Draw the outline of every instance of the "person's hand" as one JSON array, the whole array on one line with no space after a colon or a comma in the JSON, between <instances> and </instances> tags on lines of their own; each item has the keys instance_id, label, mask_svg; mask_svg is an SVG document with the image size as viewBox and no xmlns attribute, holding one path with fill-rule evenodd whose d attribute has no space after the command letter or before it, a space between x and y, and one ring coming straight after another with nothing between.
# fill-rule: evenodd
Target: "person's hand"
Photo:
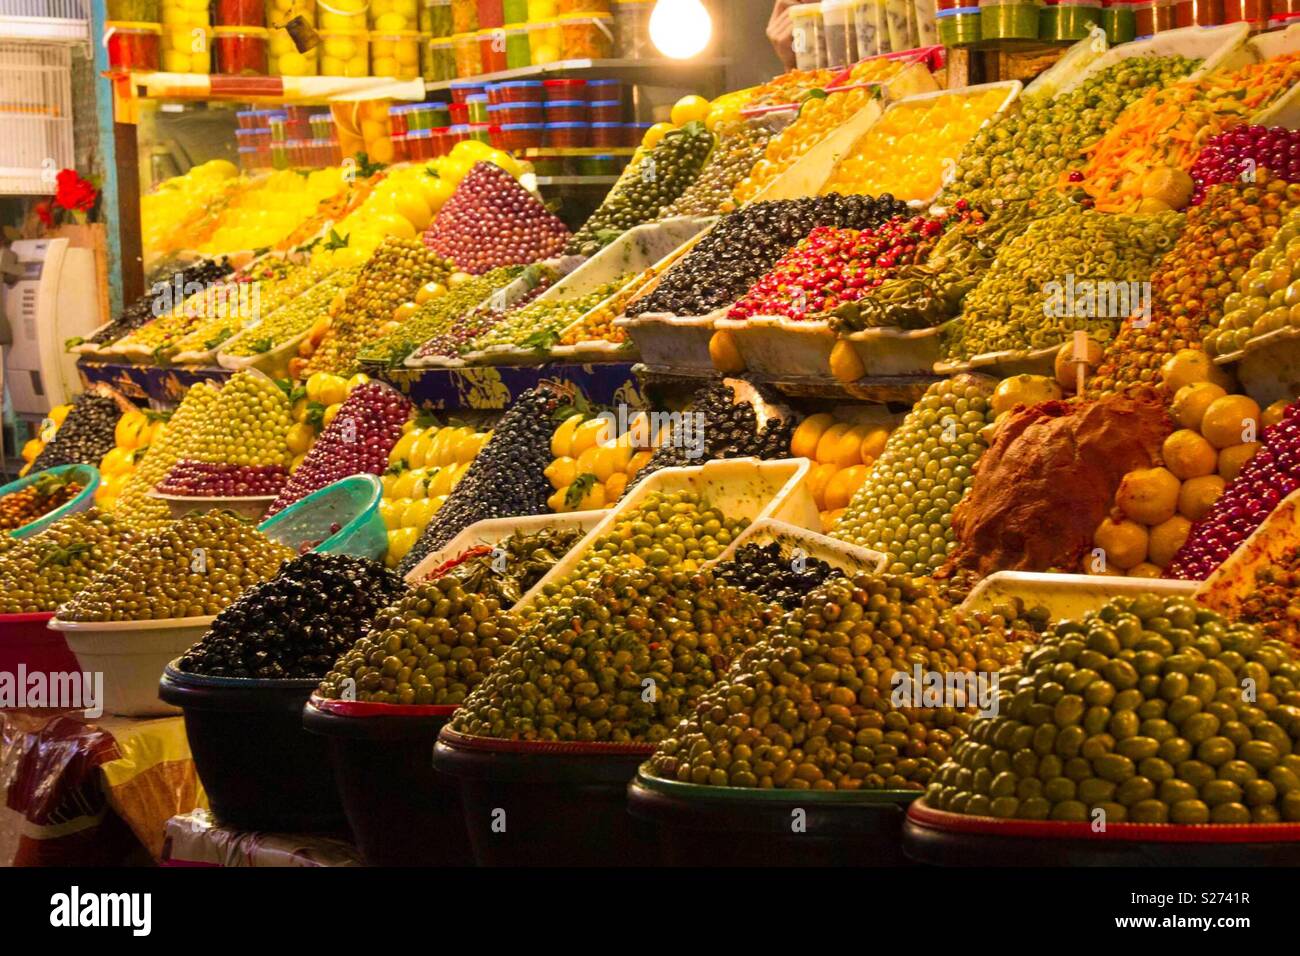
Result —
<instances>
[{"instance_id":1,"label":"person's hand","mask_svg":"<svg viewBox=\"0 0 1300 956\"><path fill-rule=\"evenodd\" d=\"M778 56L788 70L795 66L795 58L792 45L793 23L789 11L792 6L800 5L804 0L776 0L766 30L766 34Z\"/></svg>"}]
</instances>

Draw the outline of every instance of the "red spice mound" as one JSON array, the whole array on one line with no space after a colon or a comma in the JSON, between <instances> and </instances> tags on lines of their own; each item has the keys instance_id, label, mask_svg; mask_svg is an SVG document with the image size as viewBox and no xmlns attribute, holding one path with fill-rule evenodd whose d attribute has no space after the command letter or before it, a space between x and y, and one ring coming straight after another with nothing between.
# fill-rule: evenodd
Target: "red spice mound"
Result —
<instances>
[{"instance_id":1,"label":"red spice mound","mask_svg":"<svg viewBox=\"0 0 1300 956\"><path fill-rule=\"evenodd\" d=\"M1002 424L991 447L979 460L971 490L954 511L952 525L959 543L940 575L970 568L982 576L1002 569L1042 571L1053 568L1075 568L1084 552L1092 546L1094 532L1109 510L1122 477L1128 472L1155 464L1164 439L1172 430L1172 422L1154 392L1147 390L1090 401L1050 401L1030 407L1018 406Z\"/></svg>"}]
</instances>

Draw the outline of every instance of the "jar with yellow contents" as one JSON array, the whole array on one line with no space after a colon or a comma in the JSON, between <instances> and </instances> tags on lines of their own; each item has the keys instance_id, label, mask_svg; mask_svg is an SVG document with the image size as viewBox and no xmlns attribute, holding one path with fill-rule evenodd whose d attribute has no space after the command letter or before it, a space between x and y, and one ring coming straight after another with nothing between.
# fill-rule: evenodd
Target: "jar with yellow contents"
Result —
<instances>
[{"instance_id":1,"label":"jar with yellow contents","mask_svg":"<svg viewBox=\"0 0 1300 956\"><path fill-rule=\"evenodd\" d=\"M297 48L291 29L298 29L299 22L314 26L316 17L315 0L266 0L266 23L270 32L268 54L268 69L272 75L295 76L309 76L317 74L319 67L319 45L301 53Z\"/></svg>"},{"instance_id":2,"label":"jar with yellow contents","mask_svg":"<svg viewBox=\"0 0 1300 956\"><path fill-rule=\"evenodd\" d=\"M319 71L321 76L364 77L369 75L368 35L366 31L322 31L320 32L319 57Z\"/></svg>"},{"instance_id":3,"label":"jar with yellow contents","mask_svg":"<svg viewBox=\"0 0 1300 956\"><path fill-rule=\"evenodd\" d=\"M414 31L390 32L375 30L370 33L370 58L372 75L400 79L415 79L420 77L420 34Z\"/></svg>"},{"instance_id":4,"label":"jar with yellow contents","mask_svg":"<svg viewBox=\"0 0 1300 956\"><path fill-rule=\"evenodd\" d=\"M211 71L211 19L207 0L162 0L160 14L163 27L161 45L163 70L170 72L207 74Z\"/></svg>"}]
</instances>

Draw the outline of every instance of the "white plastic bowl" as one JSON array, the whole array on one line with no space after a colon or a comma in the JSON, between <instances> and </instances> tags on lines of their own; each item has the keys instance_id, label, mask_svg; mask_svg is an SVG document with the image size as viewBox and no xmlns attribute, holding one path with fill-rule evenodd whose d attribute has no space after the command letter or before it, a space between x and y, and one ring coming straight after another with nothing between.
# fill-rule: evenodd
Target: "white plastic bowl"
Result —
<instances>
[{"instance_id":1,"label":"white plastic bowl","mask_svg":"<svg viewBox=\"0 0 1300 956\"><path fill-rule=\"evenodd\" d=\"M158 700L159 680L167 664L182 654L206 633L216 616L205 616L147 621L108 622L75 622L52 619L48 626L63 633L83 672L103 674L103 705L105 712L123 716L155 716L176 714L181 710Z\"/></svg>"}]
</instances>

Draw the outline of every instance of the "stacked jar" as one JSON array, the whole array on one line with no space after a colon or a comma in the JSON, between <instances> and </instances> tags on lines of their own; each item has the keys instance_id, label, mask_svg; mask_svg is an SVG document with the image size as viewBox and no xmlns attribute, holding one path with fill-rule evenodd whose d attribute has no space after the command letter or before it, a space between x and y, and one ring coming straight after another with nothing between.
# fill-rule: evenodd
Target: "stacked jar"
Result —
<instances>
[{"instance_id":1,"label":"stacked jar","mask_svg":"<svg viewBox=\"0 0 1300 956\"><path fill-rule=\"evenodd\" d=\"M156 22L125 20L111 20L106 23L103 40L107 53L109 70L113 72L153 72L162 68L161 46L162 42L162 27Z\"/></svg>"},{"instance_id":2,"label":"stacked jar","mask_svg":"<svg viewBox=\"0 0 1300 956\"><path fill-rule=\"evenodd\" d=\"M1174 0L1174 20L1175 28L1194 26L1212 26L1224 24L1225 0Z\"/></svg>"},{"instance_id":3,"label":"stacked jar","mask_svg":"<svg viewBox=\"0 0 1300 956\"><path fill-rule=\"evenodd\" d=\"M612 7L615 48L619 51L619 56L631 59L650 58L656 56L654 46L649 34L649 19L655 5L655 0L613 0Z\"/></svg>"},{"instance_id":4,"label":"stacked jar","mask_svg":"<svg viewBox=\"0 0 1300 956\"><path fill-rule=\"evenodd\" d=\"M264 0L215 0L213 7L215 14L212 43L217 73L231 75L265 75L268 71L269 32L266 28L266 15Z\"/></svg>"},{"instance_id":5,"label":"stacked jar","mask_svg":"<svg viewBox=\"0 0 1300 956\"><path fill-rule=\"evenodd\" d=\"M330 76L363 77L369 75L368 35L366 26L367 0L316 0L320 40L319 70L321 75Z\"/></svg>"},{"instance_id":6,"label":"stacked jar","mask_svg":"<svg viewBox=\"0 0 1300 956\"><path fill-rule=\"evenodd\" d=\"M1104 0L1101 13L1103 30L1110 45L1128 42L1136 38L1133 5L1129 0Z\"/></svg>"},{"instance_id":7,"label":"stacked jar","mask_svg":"<svg viewBox=\"0 0 1300 956\"><path fill-rule=\"evenodd\" d=\"M884 24L891 51L900 51L914 49L918 45L916 21L916 17L912 0L884 0Z\"/></svg>"},{"instance_id":8,"label":"stacked jar","mask_svg":"<svg viewBox=\"0 0 1300 956\"><path fill-rule=\"evenodd\" d=\"M981 15L979 6L960 6L938 10L936 19L939 39L940 43L946 47L959 47L972 45L981 41Z\"/></svg>"},{"instance_id":9,"label":"stacked jar","mask_svg":"<svg viewBox=\"0 0 1300 956\"><path fill-rule=\"evenodd\" d=\"M1270 11L1269 0L1223 0L1223 23L1247 22L1252 32L1258 32L1268 28ZM1300 0L1297 0L1297 6L1300 7Z\"/></svg>"},{"instance_id":10,"label":"stacked jar","mask_svg":"<svg viewBox=\"0 0 1300 956\"><path fill-rule=\"evenodd\" d=\"M420 0L418 27L420 32L434 38L448 38L454 35L452 12L452 0Z\"/></svg>"},{"instance_id":11,"label":"stacked jar","mask_svg":"<svg viewBox=\"0 0 1300 956\"><path fill-rule=\"evenodd\" d=\"M1134 11L1136 39L1142 39L1175 29L1175 11L1174 0L1135 0L1132 5Z\"/></svg>"},{"instance_id":12,"label":"stacked jar","mask_svg":"<svg viewBox=\"0 0 1300 956\"><path fill-rule=\"evenodd\" d=\"M268 68L272 75L293 76L305 76L316 75L319 70L319 43L304 52L299 52L293 36L305 27L314 27L316 17L315 0L266 0L265 13L266 23L270 31Z\"/></svg>"},{"instance_id":13,"label":"stacked jar","mask_svg":"<svg viewBox=\"0 0 1300 956\"><path fill-rule=\"evenodd\" d=\"M207 74L211 69L210 55L211 45L211 20L207 0L162 0L160 10L162 26L162 69L171 72Z\"/></svg>"},{"instance_id":14,"label":"stacked jar","mask_svg":"<svg viewBox=\"0 0 1300 956\"><path fill-rule=\"evenodd\" d=\"M1102 22L1101 0L1045 0L1039 16L1039 38L1051 41L1071 41L1085 38L1094 27L1100 27Z\"/></svg>"},{"instance_id":15,"label":"stacked jar","mask_svg":"<svg viewBox=\"0 0 1300 956\"><path fill-rule=\"evenodd\" d=\"M420 57L421 37L418 29L419 15L419 0L370 0L368 9L370 69L371 75L401 79L415 79L420 77Z\"/></svg>"},{"instance_id":16,"label":"stacked jar","mask_svg":"<svg viewBox=\"0 0 1300 956\"><path fill-rule=\"evenodd\" d=\"M791 7L789 13L792 25L792 50L795 56L797 70L811 70L825 68L828 58L822 12L819 4L810 3Z\"/></svg>"},{"instance_id":17,"label":"stacked jar","mask_svg":"<svg viewBox=\"0 0 1300 956\"><path fill-rule=\"evenodd\" d=\"M1039 37L1041 0L979 0L982 40L1035 39Z\"/></svg>"},{"instance_id":18,"label":"stacked jar","mask_svg":"<svg viewBox=\"0 0 1300 956\"><path fill-rule=\"evenodd\" d=\"M559 15L561 43L561 59L568 60L606 59L616 56L614 47L613 16L609 13L583 12L570 12Z\"/></svg>"},{"instance_id":19,"label":"stacked jar","mask_svg":"<svg viewBox=\"0 0 1300 956\"><path fill-rule=\"evenodd\" d=\"M888 50L881 47L881 32L883 13L883 4L878 0L849 0L849 11L853 28L855 45L859 59L877 55Z\"/></svg>"},{"instance_id":20,"label":"stacked jar","mask_svg":"<svg viewBox=\"0 0 1300 956\"><path fill-rule=\"evenodd\" d=\"M821 0L821 11L827 51L827 66L833 69L841 69L857 61L857 39L853 19L852 0Z\"/></svg>"}]
</instances>

